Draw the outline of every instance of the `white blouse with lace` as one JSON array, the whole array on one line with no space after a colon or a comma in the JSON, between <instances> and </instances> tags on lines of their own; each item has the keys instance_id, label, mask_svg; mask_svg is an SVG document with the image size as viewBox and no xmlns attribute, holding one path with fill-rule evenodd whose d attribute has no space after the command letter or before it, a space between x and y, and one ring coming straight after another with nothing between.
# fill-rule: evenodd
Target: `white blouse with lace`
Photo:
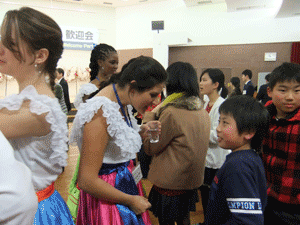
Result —
<instances>
[{"instance_id":1,"label":"white blouse with lace","mask_svg":"<svg viewBox=\"0 0 300 225\"><path fill-rule=\"evenodd\" d=\"M73 125L70 138L70 143L74 143L78 145L80 150L82 146L82 141L83 131L85 123L90 122L94 116L98 111L101 108L103 112L103 115L106 119L108 126L109 141L107 146L105 152L103 163L112 164L125 162L132 159L136 158L136 153L140 150L142 143L141 137L138 133L140 129L135 118L131 114L132 108L131 104L127 106L129 111L130 117L132 124L132 128L128 126L124 119L124 117L121 113L119 104L103 96L96 96L91 99L87 100L87 102L80 105L74 121L73 120ZM99 140L99 145L101 145L101 140Z\"/></svg>"},{"instance_id":2,"label":"white blouse with lace","mask_svg":"<svg viewBox=\"0 0 300 225\"><path fill-rule=\"evenodd\" d=\"M11 111L15 110L19 110L25 100L30 100L30 111L35 114L40 115L44 113L48 113L45 118L48 123L51 124L51 132L44 136L36 137L28 137L9 140L15 151L15 158L19 161L23 162L31 170L33 183L36 191L44 189L57 179L58 175L62 172L62 168L67 165L68 136L67 117L62 111L57 99L55 98L51 98L45 95L39 95L34 87L30 85L28 86L17 95L11 95L0 101L0 109L5 108Z\"/></svg>"},{"instance_id":3,"label":"white blouse with lace","mask_svg":"<svg viewBox=\"0 0 300 225\"><path fill-rule=\"evenodd\" d=\"M86 95L89 95L93 93L98 90L97 86L91 83L87 83L82 85L81 86L78 93L77 94L73 103L76 109L78 109L80 105L83 101L83 97Z\"/></svg>"}]
</instances>

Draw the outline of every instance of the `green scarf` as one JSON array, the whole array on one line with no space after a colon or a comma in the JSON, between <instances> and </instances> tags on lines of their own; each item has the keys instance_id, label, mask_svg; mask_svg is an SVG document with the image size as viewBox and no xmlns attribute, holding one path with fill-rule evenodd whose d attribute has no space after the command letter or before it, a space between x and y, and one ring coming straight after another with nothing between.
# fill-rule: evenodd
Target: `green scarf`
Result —
<instances>
[{"instance_id":1,"label":"green scarf","mask_svg":"<svg viewBox=\"0 0 300 225\"><path fill-rule=\"evenodd\" d=\"M179 98L183 96L183 93L174 93L172 94L165 99L162 104L161 107L163 107L167 104L174 101Z\"/></svg>"},{"instance_id":2,"label":"green scarf","mask_svg":"<svg viewBox=\"0 0 300 225\"><path fill-rule=\"evenodd\" d=\"M164 100L160 108L156 114L156 118L158 119L163 111L168 107L171 106L178 108L190 110L199 110L203 108L203 104L202 100L199 99L201 98L194 96L187 96L183 93L173 93Z\"/></svg>"}]
</instances>

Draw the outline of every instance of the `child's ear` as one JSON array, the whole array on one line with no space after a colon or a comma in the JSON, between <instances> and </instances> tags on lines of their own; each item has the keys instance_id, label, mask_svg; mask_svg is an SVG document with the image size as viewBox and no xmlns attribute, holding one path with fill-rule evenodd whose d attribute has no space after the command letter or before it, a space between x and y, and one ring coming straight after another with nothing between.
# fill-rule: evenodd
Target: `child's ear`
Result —
<instances>
[{"instance_id":1,"label":"child's ear","mask_svg":"<svg viewBox=\"0 0 300 225\"><path fill-rule=\"evenodd\" d=\"M252 139L255 134L255 132L253 131L249 131L244 133L244 138L249 141L250 140Z\"/></svg>"},{"instance_id":2,"label":"child's ear","mask_svg":"<svg viewBox=\"0 0 300 225\"><path fill-rule=\"evenodd\" d=\"M270 88L271 87L267 87L267 93L270 98L272 98L272 92Z\"/></svg>"}]
</instances>

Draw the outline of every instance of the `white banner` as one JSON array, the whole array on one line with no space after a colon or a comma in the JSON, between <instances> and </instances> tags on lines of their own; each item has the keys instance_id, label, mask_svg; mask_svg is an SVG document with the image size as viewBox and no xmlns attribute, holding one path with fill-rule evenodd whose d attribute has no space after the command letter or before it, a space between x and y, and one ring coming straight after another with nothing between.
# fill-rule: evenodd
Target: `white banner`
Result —
<instances>
[{"instance_id":1,"label":"white banner","mask_svg":"<svg viewBox=\"0 0 300 225\"><path fill-rule=\"evenodd\" d=\"M83 50L91 51L94 47L94 46L98 44L99 38L99 33L98 29L92 28L75 27L67 26L61 26L62 33L63 35L64 49Z\"/></svg>"}]
</instances>

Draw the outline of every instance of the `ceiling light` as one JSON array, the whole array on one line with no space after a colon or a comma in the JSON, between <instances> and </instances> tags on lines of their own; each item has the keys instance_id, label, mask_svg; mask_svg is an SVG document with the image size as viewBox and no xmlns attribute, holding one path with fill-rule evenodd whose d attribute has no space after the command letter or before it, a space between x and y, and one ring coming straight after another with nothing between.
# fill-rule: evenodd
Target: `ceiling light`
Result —
<instances>
[{"instance_id":1,"label":"ceiling light","mask_svg":"<svg viewBox=\"0 0 300 225\"><path fill-rule=\"evenodd\" d=\"M263 5L259 5L261 6L249 6L239 7L235 9L237 10L243 10L258 9L264 8L267 6Z\"/></svg>"},{"instance_id":2,"label":"ceiling light","mask_svg":"<svg viewBox=\"0 0 300 225\"><path fill-rule=\"evenodd\" d=\"M196 3L200 5L205 4L209 4L213 2L210 0L203 0L205 1L200 1Z\"/></svg>"}]
</instances>

